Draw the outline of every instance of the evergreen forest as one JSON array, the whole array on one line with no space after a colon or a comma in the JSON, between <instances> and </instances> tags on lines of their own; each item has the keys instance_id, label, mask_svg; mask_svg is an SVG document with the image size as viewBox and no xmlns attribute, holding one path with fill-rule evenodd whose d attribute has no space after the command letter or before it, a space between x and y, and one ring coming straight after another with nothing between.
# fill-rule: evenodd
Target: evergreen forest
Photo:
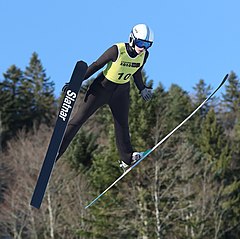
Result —
<instances>
[{"instance_id":1,"label":"evergreen forest","mask_svg":"<svg viewBox=\"0 0 240 239\"><path fill-rule=\"evenodd\" d=\"M229 72L229 78L218 95L209 101L187 122L92 206L85 210L85 206L103 191L122 174L118 161L119 157L115 141L113 119L108 106L104 106L95 113L80 130L63 156L56 164L40 210L33 208L29 204L35 185L53 130L62 96L56 97L54 83L48 75L37 53L33 52L28 65L24 70L13 64L0 76L0 219L0 239L151 239L240 239L240 79L234 71ZM171 131L199 106L215 87L201 79L191 79L197 82L190 93L173 83L167 90L158 79L148 79L147 72L143 71L145 85L152 86L154 81L160 82L153 90L153 99L145 103L136 87L131 80L129 123L132 144L135 150L140 152L151 148ZM94 78L84 82L75 105L74 112L79 107L86 91Z\"/></svg>"}]
</instances>

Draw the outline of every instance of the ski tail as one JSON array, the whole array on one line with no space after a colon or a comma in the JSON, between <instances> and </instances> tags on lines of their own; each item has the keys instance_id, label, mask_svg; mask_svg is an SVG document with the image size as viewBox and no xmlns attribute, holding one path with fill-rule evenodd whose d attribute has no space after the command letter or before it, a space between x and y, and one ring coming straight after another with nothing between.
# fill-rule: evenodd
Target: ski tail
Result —
<instances>
[{"instance_id":1,"label":"ski tail","mask_svg":"<svg viewBox=\"0 0 240 239\"><path fill-rule=\"evenodd\" d=\"M69 87L67 91L64 96L59 112L54 129L43 163L40 171L32 197L30 204L32 206L39 209L41 205L51 174L54 166L55 160L57 156L67 125L79 91L87 69L87 64L83 61L78 61L76 64L71 77ZM67 112L62 110L64 104L68 104Z\"/></svg>"}]
</instances>

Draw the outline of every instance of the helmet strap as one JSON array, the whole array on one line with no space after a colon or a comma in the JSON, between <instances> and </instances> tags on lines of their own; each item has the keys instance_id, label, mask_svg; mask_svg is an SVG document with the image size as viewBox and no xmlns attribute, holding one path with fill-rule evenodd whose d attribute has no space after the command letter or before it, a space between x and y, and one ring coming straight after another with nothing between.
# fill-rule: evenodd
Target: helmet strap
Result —
<instances>
[{"instance_id":1,"label":"helmet strap","mask_svg":"<svg viewBox=\"0 0 240 239\"><path fill-rule=\"evenodd\" d=\"M131 32L129 40L129 44L133 49L135 46L133 33Z\"/></svg>"}]
</instances>

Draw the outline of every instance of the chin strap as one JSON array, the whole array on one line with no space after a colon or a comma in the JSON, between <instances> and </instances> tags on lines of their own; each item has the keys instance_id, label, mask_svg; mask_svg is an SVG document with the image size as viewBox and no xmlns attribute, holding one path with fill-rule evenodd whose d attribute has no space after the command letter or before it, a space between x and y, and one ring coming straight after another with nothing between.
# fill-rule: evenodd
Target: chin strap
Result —
<instances>
[{"instance_id":1,"label":"chin strap","mask_svg":"<svg viewBox=\"0 0 240 239\"><path fill-rule=\"evenodd\" d=\"M131 46L133 50L135 50L135 46L133 33L131 33L129 37L130 37L129 42L130 47Z\"/></svg>"},{"instance_id":2,"label":"chin strap","mask_svg":"<svg viewBox=\"0 0 240 239\"><path fill-rule=\"evenodd\" d=\"M135 45L133 42L132 45L129 41L129 44L127 46L127 50L132 57L134 57L138 54L137 53L135 50Z\"/></svg>"}]
</instances>

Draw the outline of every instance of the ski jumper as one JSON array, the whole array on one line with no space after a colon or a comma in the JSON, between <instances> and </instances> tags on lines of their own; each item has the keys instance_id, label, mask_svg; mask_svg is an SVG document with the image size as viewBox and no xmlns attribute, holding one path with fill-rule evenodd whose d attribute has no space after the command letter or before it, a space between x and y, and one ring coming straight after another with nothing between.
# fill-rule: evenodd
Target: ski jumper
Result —
<instances>
[{"instance_id":1,"label":"ski jumper","mask_svg":"<svg viewBox=\"0 0 240 239\"><path fill-rule=\"evenodd\" d=\"M129 131L128 118L130 98L129 99L130 85L130 80L132 76L135 83L140 92L145 88L142 77L141 71L147 59L149 54L147 50L138 55L127 43L119 43L114 45L107 50L94 62L88 67L85 77L87 79L100 69L107 64L106 69L101 72L95 79L87 91L85 96L73 118L69 121L63 141L59 151L58 159L63 154L74 137L80 128L93 113L95 113L98 108L106 104L109 105L111 111L114 119L114 123L116 140L117 147L122 161L130 165L133 151L130 139Z\"/></svg>"}]
</instances>

